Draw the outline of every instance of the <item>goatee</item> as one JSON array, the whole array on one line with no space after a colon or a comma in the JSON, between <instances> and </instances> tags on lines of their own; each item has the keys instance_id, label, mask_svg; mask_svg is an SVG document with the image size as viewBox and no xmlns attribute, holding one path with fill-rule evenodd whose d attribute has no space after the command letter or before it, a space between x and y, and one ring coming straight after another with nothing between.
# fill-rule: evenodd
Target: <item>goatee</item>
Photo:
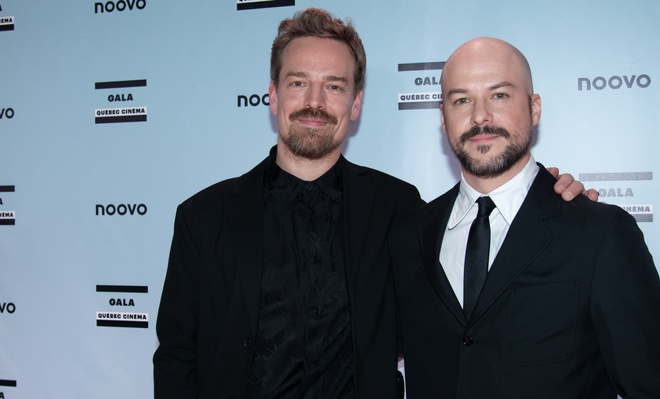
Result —
<instances>
[{"instance_id":1,"label":"goatee","mask_svg":"<svg viewBox=\"0 0 660 399\"><path fill-rule=\"evenodd\" d=\"M289 130L288 134L282 138L283 142L290 150L294 154L301 157L309 159L320 159L324 157L335 150L341 145L341 141L337 142L334 140L333 133L334 127L337 123L337 118L321 109L304 108L294 112L289 115L289 119L292 123ZM324 120L328 125L316 128L302 125L297 121L302 118L309 118Z\"/></svg>"},{"instance_id":2,"label":"goatee","mask_svg":"<svg viewBox=\"0 0 660 399\"><path fill-rule=\"evenodd\" d=\"M505 129L501 127L485 126L476 126L461 135L456 145L450 142L452 149L463 167L472 174L481 178L493 178L501 175L513 167L529 150L531 141L532 128L531 124L525 133L515 135L511 140L512 135ZM486 160L479 160L472 157L465 151L464 147L467 141L481 134L487 134L499 136L509 140L509 143L501 154L492 157ZM477 151L483 155L487 154L492 148L492 144L477 145Z\"/></svg>"}]
</instances>

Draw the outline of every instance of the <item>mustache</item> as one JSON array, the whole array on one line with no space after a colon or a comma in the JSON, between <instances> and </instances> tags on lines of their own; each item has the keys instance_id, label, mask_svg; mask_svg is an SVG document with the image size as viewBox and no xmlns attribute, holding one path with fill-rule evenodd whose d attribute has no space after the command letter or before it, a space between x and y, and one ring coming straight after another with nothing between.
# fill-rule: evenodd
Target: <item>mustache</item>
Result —
<instances>
[{"instance_id":1,"label":"mustache","mask_svg":"<svg viewBox=\"0 0 660 399\"><path fill-rule=\"evenodd\" d=\"M470 130L463 133L460 138L460 142L464 143L472 138L482 134L488 134L500 136L506 138L510 138L510 133L505 129L501 127L485 126L473 126Z\"/></svg>"},{"instance_id":2,"label":"mustache","mask_svg":"<svg viewBox=\"0 0 660 399\"><path fill-rule=\"evenodd\" d=\"M337 124L337 118L322 109L305 108L292 112L289 116L289 121L294 121L303 118L309 118L320 119L328 123L333 124Z\"/></svg>"}]
</instances>

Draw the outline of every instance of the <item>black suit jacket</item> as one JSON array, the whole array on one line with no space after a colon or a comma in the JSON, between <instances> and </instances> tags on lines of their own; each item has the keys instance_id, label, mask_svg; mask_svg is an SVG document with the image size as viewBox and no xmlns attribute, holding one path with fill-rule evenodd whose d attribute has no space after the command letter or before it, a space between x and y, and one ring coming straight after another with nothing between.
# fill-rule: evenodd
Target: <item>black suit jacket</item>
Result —
<instances>
[{"instance_id":1,"label":"black suit jacket","mask_svg":"<svg viewBox=\"0 0 660 399\"><path fill-rule=\"evenodd\" d=\"M585 399L616 398L617 394L627 398L660 398L660 284L654 263L634 218L618 207L591 202L584 195L565 203L553 190L554 179L542 166L493 263L471 318L467 320L439 261L440 248L451 210L458 193L458 185L432 202L404 216L393 225L391 239L393 268L401 316L408 399L428 398Z\"/></svg>"},{"instance_id":2,"label":"black suit jacket","mask_svg":"<svg viewBox=\"0 0 660 399\"><path fill-rule=\"evenodd\" d=\"M218 183L193 196L178 206L168 268L156 326L160 345L154 356L155 398L242 398L253 351L253 342L256 332L262 276L263 184L265 160L245 175ZM421 202L418 191L411 185L380 172L346 162L343 173L344 199L346 272L352 322L355 391L358 398L394 398L397 391L397 326L395 300L387 240L390 225L394 218Z\"/></svg>"}]
</instances>

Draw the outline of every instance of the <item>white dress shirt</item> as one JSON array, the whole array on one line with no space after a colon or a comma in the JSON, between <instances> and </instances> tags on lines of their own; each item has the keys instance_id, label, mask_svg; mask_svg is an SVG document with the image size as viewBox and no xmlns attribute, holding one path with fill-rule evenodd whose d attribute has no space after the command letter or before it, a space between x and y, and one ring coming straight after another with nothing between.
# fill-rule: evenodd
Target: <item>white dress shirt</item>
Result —
<instances>
[{"instance_id":1,"label":"white dress shirt","mask_svg":"<svg viewBox=\"0 0 660 399\"><path fill-rule=\"evenodd\" d=\"M529 161L520 173L503 185L489 193L483 195L470 186L462 174L458 196L454 204L443 239L439 256L439 260L461 306L463 305L464 263L468 236L471 225L477 215L478 207L473 205L479 196L488 195L492 199L496 206L489 218L491 230L491 238L489 254L489 270L505 238L511 224L522 204L539 170L538 166L531 156Z\"/></svg>"}]
</instances>

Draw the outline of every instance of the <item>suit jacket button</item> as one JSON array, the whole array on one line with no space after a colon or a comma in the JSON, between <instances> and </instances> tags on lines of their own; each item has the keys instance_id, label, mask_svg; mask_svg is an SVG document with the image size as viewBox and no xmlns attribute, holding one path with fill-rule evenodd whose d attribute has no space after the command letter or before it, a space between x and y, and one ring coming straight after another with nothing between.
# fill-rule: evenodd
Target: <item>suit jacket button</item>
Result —
<instances>
[{"instance_id":1,"label":"suit jacket button","mask_svg":"<svg viewBox=\"0 0 660 399\"><path fill-rule=\"evenodd\" d=\"M473 344L473 338L468 336L464 336L466 337L463 337L463 343L465 346L469 346Z\"/></svg>"},{"instance_id":2,"label":"suit jacket button","mask_svg":"<svg viewBox=\"0 0 660 399\"><path fill-rule=\"evenodd\" d=\"M243 342L243 346L246 348L251 348L253 343L251 339L245 339Z\"/></svg>"}]
</instances>

